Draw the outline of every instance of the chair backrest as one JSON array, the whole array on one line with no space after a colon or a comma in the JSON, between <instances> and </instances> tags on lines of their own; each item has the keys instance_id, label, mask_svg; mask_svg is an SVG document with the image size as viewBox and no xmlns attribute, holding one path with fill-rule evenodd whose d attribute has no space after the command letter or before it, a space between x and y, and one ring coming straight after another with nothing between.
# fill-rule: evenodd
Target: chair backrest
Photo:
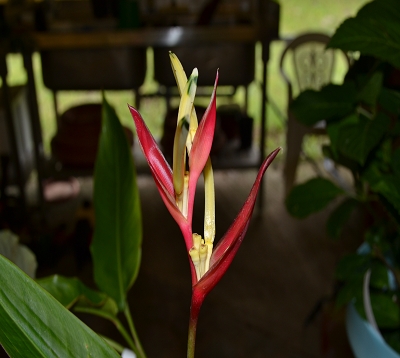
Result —
<instances>
[{"instance_id":1,"label":"chair backrest","mask_svg":"<svg viewBox=\"0 0 400 358\"><path fill-rule=\"evenodd\" d=\"M336 62L336 55L338 51L342 53L349 65L349 60L346 54L338 50L330 49L325 48L330 39L330 36L320 33L309 33L301 35L290 41L281 55L280 64L280 70L282 75L289 87L289 102L293 96L293 86L298 92L308 89L313 89L317 90L331 81ZM289 56L291 56L291 66L283 66ZM290 72L287 68L290 68Z\"/></svg>"}]
</instances>

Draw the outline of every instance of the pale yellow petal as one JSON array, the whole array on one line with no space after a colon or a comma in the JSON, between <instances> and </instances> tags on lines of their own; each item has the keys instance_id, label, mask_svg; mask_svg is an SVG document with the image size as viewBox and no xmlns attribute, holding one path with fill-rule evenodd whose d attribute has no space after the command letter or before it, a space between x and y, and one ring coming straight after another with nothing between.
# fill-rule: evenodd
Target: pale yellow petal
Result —
<instances>
[{"instance_id":1,"label":"pale yellow petal","mask_svg":"<svg viewBox=\"0 0 400 358\"><path fill-rule=\"evenodd\" d=\"M173 153L173 182L178 206L182 209L181 197L183 192L184 184L184 179L186 163L186 144L188 135L190 114L192 110L197 86L198 70L194 69L192 74L187 82L184 90L182 94L178 113L177 128L175 133Z\"/></svg>"},{"instance_id":2,"label":"pale yellow petal","mask_svg":"<svg viewBox=\"0 0 400 358\"><path fill-rule=\"evenodd\" d=\"M182 65L178 58L173 52L169 52L171 65L175 78L179 92L181 97L187 82L187 77ZM187 145L188 153L190 153L191 148L195 133L198 126L198 121L196 113L194 106L190 116L189 135L187 141Z\"/></svg>"},{"instance_id":3,"label":"pale yellow petal","mask_svg":"<svg viewBox=\"0 0 400 358\"><path fill-rule=\"evenodd\" d=\"M213 243L215 236L215 197L214 180L212 166L210 158L208 158L203 173L204 177L205 193L205 203L204 226L204 240Z\"/></svg>"}]
</instances>

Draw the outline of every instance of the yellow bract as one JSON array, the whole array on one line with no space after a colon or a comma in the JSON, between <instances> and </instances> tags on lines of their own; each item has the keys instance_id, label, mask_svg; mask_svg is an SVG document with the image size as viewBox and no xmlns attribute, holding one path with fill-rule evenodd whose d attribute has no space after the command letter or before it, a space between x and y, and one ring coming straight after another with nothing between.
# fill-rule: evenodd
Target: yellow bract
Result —
<instances>
[{"instance_id":1,"label":"yellow bract","mask_svg":"<svg viewBox=\"0 0 400 358\"><path fill-rule=\"evenodd\" d=\"M181 211L183 210L182 204L182 200L184 185L184 181L186 162L186 144L188 135L190 116L192 109L197 86L198 70L195 68L186 84L182 93L179 107L177 123L177 127L174 140L173 155L173 181L177 204Z\"/></svg>"},{"instance_id":2,"label":"yellow bract","mask_svg":"<svg viewBox=\"0 0 400 358\"><path fill-rule=\"evenodd\" d=\"M193 82L197 80L197 69L194 70L188 81L182 65L176 55L170 52L170 60L173 71L181 97L178 116L177 128L174 145L174 156L173 167L174 187L178 206L185 217L188 215L184 208L187 206L187 186L190 173L184 172L186 163L185 162L186 157L184 147L184 140L186 140L186 148L189 156L198 126L198 122L195 109L193 104L195 88L193 88ZM214 180L212 167L210 158L208 158L203 172L205 187L205 203L204 226L204 241L199 234L193 234L193 247L189 252L196 270L197 277L198 281L209 269L209 264L213 248L213 243L215 236L215 203ZM184 121L189 121L188 134L183 126L188 124Z\"/></svg>"},{"instance_id":3,"label":"yellow bract","mask_svg":"<svg viewBox=\"0 0 400 358\"><path fill-rule=\"evenodd\" d=\"M173 71L177 84L179 92L181 96L187 83L187 77L182 65L178 58L174 53L170 52L170 60ZM194 106L193 108L190 117L189 134L188 139L186 144L187 146L188 153L190 153L191 147L193 142L194 136L198 126L198 121L196 113Z\"/></svg>"}]
</instances>

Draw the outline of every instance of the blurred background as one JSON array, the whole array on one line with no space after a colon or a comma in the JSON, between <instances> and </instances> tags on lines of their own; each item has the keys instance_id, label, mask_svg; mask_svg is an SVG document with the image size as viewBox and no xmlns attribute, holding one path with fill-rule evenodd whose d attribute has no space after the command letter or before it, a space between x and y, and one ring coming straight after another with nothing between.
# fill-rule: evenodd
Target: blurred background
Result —
<instances>
[{"instance_id":1,"label":"blurred background","mask_svg":"<svg viewBox=\"0 0 400 358\"><path fill-rule=\"evenodd\" d=\"M277 145L282 145L285 122L285 117L287 102L287 96L285 84L279 72L279 60L287 40L305 32L320 32L331 35L344 19L353 15L368 1L362 0L356 0L327 2L307 0L298 1L290 0L280 0L279 39L274 40L271 44L270 60L268 64L268 88L269 98L273 105L267 104L268 116L268 149L272 151ZM50 152L50 141L56 130L55 114L52 102L52 94L43 84L41 73L41 64L39 54L35 54L33 58L43 135L46 153ZM165 100L161 98L145 98L140 109L155 136L161 137L166 108ZM99 102L101 94L97 91L91 91L79 92L69 91L60 94L59 104L61 112L78 103ZM133 124L125 104L133 102L131 91L118 91L117 93L109 92L108 96L111 102L115 107L123 124L133 129ZM7 59L9 68L8 80L10 85L25 84L27 79L24 69L21 54L10 54ZM154 79L153 64L153 52L151 48L146 51L148 64L145 81L139 90L143 94L151 94L157 90L157 83ZM249 113L254 117L256 126L260 121L260 113L259 108L260 94L256 84L252 83L250 87ZM256 46L256 80L261 80L261 47ZM318 155L318 146L312 146L313 139L307 138L306 149L313 155ZM341 81L346 70L345 66L339 63L339 67L335 72L335 81ZM235 97L235 101L243 104L244 98L243 89L239 89ZM201 6L201 1L188 5L183 1L176 1L177 4L197 8ZM170 5L168 1L159 1L161 7ZM193 68L185 68L186 72L190 73ZM278 112L272 108L276 105ZM222 67L220 71L225 71Z\"/></svg>"},{"instance_id":2,"label":"blurred background","mask_svg":"<svg viewBox=\"0 0 400 358\"><path fill-rule=\"evenodd\" d=\"M324 44L346 18L354 16L367 0L320 1L316 0L222 0L218 1L162 0L115 1L55 0L0 0L2 73L2 87L17 88L17 95L11 94L13 119L31 115L21 112L37 110L36 123L22 140L22 157L13 157L13 147L7 126L0 127L0 141L11 141L2 152L0 229L11 229L18 233L21 241L33 249L39 262L37 275L41 277L55 272L70 276L77 275L93 287L89 248L94 222L92 203L92 178L100 116L101 88L117 112L132 146L137 161L144 222L144 254L141 272L132 297L138 330L143 332L143 343L150 357L184 357L189 293L189 273L182 243L178 241L161 250L164 244L158 228L162 226L164 235L179 237L180 233L164 208L135 141L133 122L126 104L137 106L151 131L160 142L169 159L179 99L171 81L172 76L168 61L168 49L179 55L188 76L195 65L199 67L199 90L206 95L195 102L199 112L207 104L215 70L219 67L221 80L217 103L219 116L213 152L216 168L224 169L216 173L217 220L219 238L229 226L245 199L261 159L258 152L267 153L279 146L284 148L266 175L265 184L247 240L227 279L211 295L200 320L198 357L352 357L344 333L343 317L324 306L334 291L334 267L339 257L356 246L353 241L333 242L327 238L325 231L326 212L315 214L305 220L294 219L286 212L284 201L288 190L283 171L287 147L288 85L280 69L281 62L289 76L295 76L294 61L281 60L284 49L302 34L318 34L309 41ZM301 182L322 165L321 143L327 139L309 135L304 139L296 181ZM309 88L317 88L328 82L341 83L349 66L348 56L339 52L331 78L318 83L311 83ZM203 29L220 29L233 32L228 42L195 44ZM190 33L192 44L167 41L161 46L163 32L181 38ZM85 52L84 46L92 40L106 45L104 52ZM202 203L196 203L195 225L201 226ZM117 51L110 45L114 41L132 43ZM4 102L0 120L6 123L7 111ZM28 97L18 97L19 86L28 91ZM292 96L296 96L304 87L294 84ZM18 176L15 160L22 166L23 178ZM88 34L88 37L67 38L68 34ZM33 153L41 159L26 164ZM161 287L167 294L162 299L156 290ZM352 237L357 228L350 227L348 236ZM86 319L88 323L101 328L101 324ZM32 99L29 84L37 91ZM22 205L20 199L22 190L26 191ZM263 102L263 84L267 88ZM30 110L23 107L27 99ZM151 343L155 335L159 343ZM150 45L144 44L148 36ZM105 80L96 72L98 68Z\"/></svg>"}]
</instances>

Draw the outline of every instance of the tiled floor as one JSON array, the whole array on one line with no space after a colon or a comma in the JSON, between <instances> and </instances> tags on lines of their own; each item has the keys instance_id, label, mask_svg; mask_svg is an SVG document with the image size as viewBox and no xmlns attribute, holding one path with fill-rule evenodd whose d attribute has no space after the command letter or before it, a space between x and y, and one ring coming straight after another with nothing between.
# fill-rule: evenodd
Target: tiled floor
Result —
<instances>
[{"instance_id":1,"label":"tiled floor","mask_svg":"<svg viewBox=\"0 0 400 358\"><path fill-rule=\"evenodd\" d=\"M283 205L283 192L280 169L272 167L267 171L265 205L262 213L256 210L245 239L232 265L226 275L206 299L200 315L197 342L197 357L321 357L321 316L305 329L304 324L306 318L315 305L323 296L332 294L334 266L344 249L342 244L333 242L326 238L324 224L327 213L316 214L306 220L300 221L289 217ZM177 226L165 209L151 180L144 179L140 181L144 223L143 263L139 278L132 291L131 296L138 327L143 339L143 343L150 357L184 357L185 353L190 294L189 268L182 238ZM232 221L246 198L256 174L251 170L246 172L226 171L216 173L216 192L217 238L221 237ZM201 231L202 219L201 191L199 191L195 215L195 224ZM346 357L342 351L337 357Z\"/></svg>"},{"instance_id":2,"label":"tiled floor","mask_svg":"<svg viewBox=\"0 0 400 358\"><path fill-rule=\"evenodd\" d=\"M196 357L290 357L352 357L345 346L344 329L340 324L340 314L329 315L328 305L323 306L322 314L306 327L303 323L320 298L331 294L334 286L334 268L339 256L354 244L347 242L332 242L325 235L326 212L313 215L305 220L297 220L290 217L283 206L283 185L279 165L272 165L266 176L265 204L262 213L256 209L245 239L232 265L221 281L206 299L200 314L197 339ZM183 240L178 227L165 208L151 177L141 175L138 180L141 196L144 230L142 263L139 276L129 295L135 323L148 357L185 357L191 287L188 261ZM254 170L242 171L223 171L215 173L217 238L221 237L232 221L244 202L256 175ZM71 275L78 274L87 282L91 282L91 267L88 263L81 272L77 272L72 255L64 255L53 271ZM202 232L202 184L200 184L195 204L194 231ZM119 339L113 328L101 321L82 317L94 328ZM91 182L84 181L83 196L90 196ZM43 271L39 274L48 274L49 270Z\"/></svg>"}]
</instances>

